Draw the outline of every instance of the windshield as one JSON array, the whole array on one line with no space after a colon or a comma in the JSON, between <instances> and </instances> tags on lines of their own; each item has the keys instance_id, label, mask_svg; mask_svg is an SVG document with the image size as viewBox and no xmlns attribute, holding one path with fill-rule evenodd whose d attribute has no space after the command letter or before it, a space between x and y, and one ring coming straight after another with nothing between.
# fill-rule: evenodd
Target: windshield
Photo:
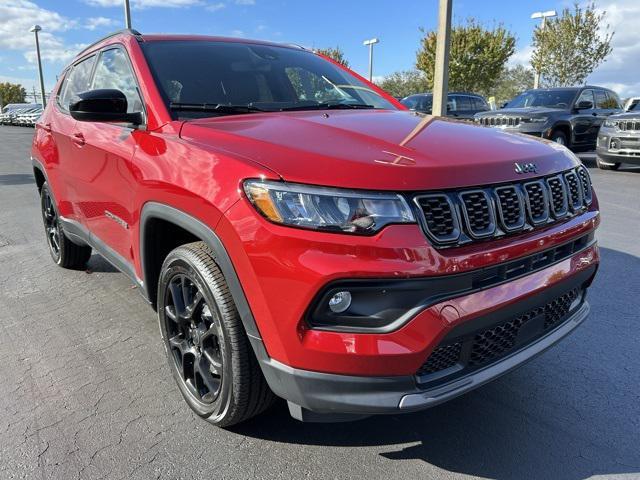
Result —
<instances>
[{"instance_id":1,"label":"windshield","mask_svg":"<svg viewBox=\"0 0 640 480\"><path fill-rule=\"evenodd\" d=\"M400 102L409 109L427 112L431 112L432 108L433 97L432 94L426 94L422 95L413 95L405 98Z\"/></svg>"},{"instance_id":2,"label":"windshield","mask_svg":"<svg viewBox=\"0 0 640 480\"><path fill-rule=\"evenodd\" d=\"M169 107L177 117L192 117L273 111L336 108L368 108L395 109L394 105L349 73L313 53L300 49L245 43L179 40L175 41L155 41L141 44L156 81Z\"/></svg>"},{"instance_id":3,"label":"windshield","mask_svg":"<svg viewBox=\"0 0 640 480\"><path fill-rule=\"evenodd\" d=\"M523 93L517 96L506 105L506 108L521 108L536 107L559 108L567 108L571 106L578 90L532 90Z\"/></svg>"}]
</instances>

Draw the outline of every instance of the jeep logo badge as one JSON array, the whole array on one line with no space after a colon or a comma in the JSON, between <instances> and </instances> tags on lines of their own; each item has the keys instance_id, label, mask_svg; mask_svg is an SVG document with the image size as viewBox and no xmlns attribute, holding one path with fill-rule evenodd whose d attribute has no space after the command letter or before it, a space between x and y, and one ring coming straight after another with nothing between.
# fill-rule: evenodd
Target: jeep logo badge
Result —
<instances>
[{"instance_id":1,"label":"jeep logo badge","mask_svg":"<svg viewBox=\"0 0 640 480\"><path fill-rule=\"evenodd\" d=\"M537 167L535 163L515 163L515 172L519 174L526 173L537 173Z\"/></svg>"}]
</instances>

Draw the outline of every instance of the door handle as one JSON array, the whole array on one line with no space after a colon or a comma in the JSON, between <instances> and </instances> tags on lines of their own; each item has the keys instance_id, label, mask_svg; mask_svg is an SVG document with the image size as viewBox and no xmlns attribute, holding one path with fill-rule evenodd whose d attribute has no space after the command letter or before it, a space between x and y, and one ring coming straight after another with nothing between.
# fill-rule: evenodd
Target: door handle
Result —
<instances>
[{"instance_id":1,"label":"door handle","mask_svg":"<svg viewBox=\"0 0 640 480\"><path fill-rule=\"evenodd\" d=\"M78 146L82 146L86 144L83 134L78 132L79 133L74 133L72 134L72 138L73 142L77 144Z\"/></svg>"}]
</instances>

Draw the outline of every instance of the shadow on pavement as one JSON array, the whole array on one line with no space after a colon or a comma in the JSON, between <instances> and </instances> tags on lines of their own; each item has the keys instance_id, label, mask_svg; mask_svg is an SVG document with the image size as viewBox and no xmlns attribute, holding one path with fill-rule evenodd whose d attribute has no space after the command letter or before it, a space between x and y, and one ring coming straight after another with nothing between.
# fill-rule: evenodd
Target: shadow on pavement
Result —
<instances>
[{"instance_id":1,"label":"shadow on pavement","mask_svg":"<svg viewBox=\"0 0 640 480\"><path fill-rule=\"evenodd\" d=\"M90 258L86 266L86 271L89 273L120 273L119 270L110 263L100 255L94 253Z\"/></svg>"},{"instance_id":2,"label":"shadow on pavement","mask_svg":"<svg viewBox=\"0 0 640 480\"><path fill-rule=\"evenodd\" d=\"M449 403L415 414L374 417L357 422L340 424L302 424L290 418L284 401L252 422L233 428L236 433L266 440L296 444L349 447L378 446L382 457L394 460L420 460L449 471L494 479L538 478L576 480L599 474L640 474L640 405L637 388L640 384L639 327L640 299L631 292L640 285L640 258L614 250L601 248L602 266L589 294L592 311L590 318L572 336L531 363L496 381Z\"/></svg>"},{"instance_id":3,"label":"shadow on pavement","mask_svg":"<svg viewBox=\"0 0 640 480\"><path fill-rule=\"evenodd\" d=\"M0 186L21 185L36 183L33 174L4 174L0 176Z\"/></svg>"}]
</instances>

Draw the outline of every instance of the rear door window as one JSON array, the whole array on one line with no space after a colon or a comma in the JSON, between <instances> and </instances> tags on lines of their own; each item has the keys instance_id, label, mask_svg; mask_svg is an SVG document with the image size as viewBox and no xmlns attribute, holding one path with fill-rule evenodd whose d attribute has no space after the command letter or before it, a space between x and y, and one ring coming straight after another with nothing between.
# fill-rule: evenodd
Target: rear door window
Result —
<instances>
[{"instance_id":1,"label":"rear door window","mask_svg":"<svg viewBox=\"0 0 640 480\"><path fill-rule=\"evenodd\" d=\"M488 105L482 98L478 97L472 97L473 106L473 110L480 111L484 111L489 110L489 106Z\"/></svg>"},{"instance_id":2,"label":"rear door window","mask_svg":"<svg viewBox=\"0 0 640 480\"><path fill-rule=\"evenodd\" d=\"M621 102L619 98L615 93L611 92L606 92L607 94L609 107L607 108L614 109L622 109L622 107Z\"/></svg>"},{"instance_id":3,"label":"rear door window","mask_svg":"<svg viewBox=\"0 0 640 480\"><path fill-rule=\"evenodd\" d=\"M91 74L95 60L95 55L85 59L73 66L67 75L64 81L58 103L65 110L69 111L69 104L78 99L78 94L86 91L90 89L91 78Z\"/></svg>"},{"instance_id":4,"label":"rear door window","mask_svg":"<svg viewBox=\"0 0 640 480\"><path fill-rule=\"evenodd\" d=\"M612 108L608 105L610 105L608 97L605 91L603 90L595 90L596 106L597 109L607 109Z\"/></svg>"},{"instance_id":5,"label":"rear door window","mask_svg":"<svg viewBox=\"0 0 640 480\"><path fill-rule=\"evenodd\" d=\"M456 99L456 109L459 111L468 111L473 109L472 103L470 97L465 95L459 95L455 97Z\"/></svg>"}]
</instances>

